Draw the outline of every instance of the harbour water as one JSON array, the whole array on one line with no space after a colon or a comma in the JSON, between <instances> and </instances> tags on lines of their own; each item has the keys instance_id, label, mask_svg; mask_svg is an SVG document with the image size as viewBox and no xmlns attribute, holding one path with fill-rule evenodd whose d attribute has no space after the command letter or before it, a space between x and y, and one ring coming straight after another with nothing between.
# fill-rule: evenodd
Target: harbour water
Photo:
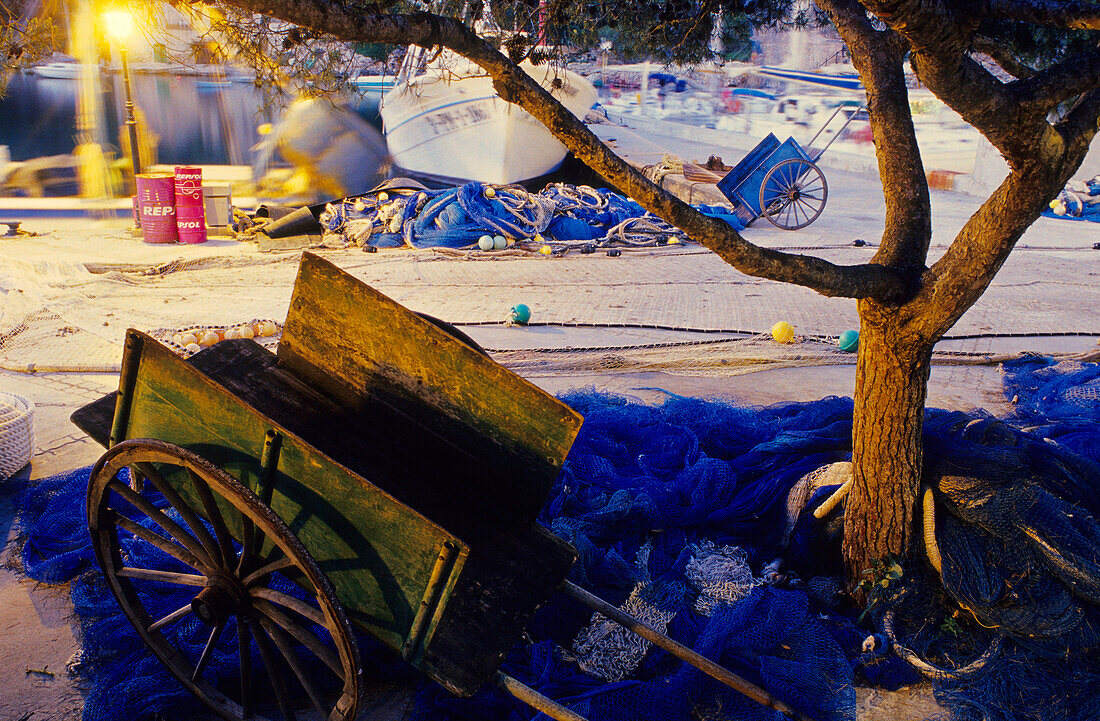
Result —
<instances>
[{"instance_id":1,"label":"harbour water","mask_svg":"<svg viewBox=\"0 0 1100 721\"><path fill-rule=\"evenodd\" d=\"M140 109L141 120L159 137L157 162L166 164L245 165L250 163L251 149L260 139L258 127L278 119L279 108L266 110L262 91L250 82L232 82L203 77L136 73L131 77L134 104ZM0 145L8 146L12 162L70 153L77 144L77 110L78 80L17 74L13 76L0 100ZM120 130L125 119L125 91L121 76L116 73L105 73L100 76L100 96L104 107L102 141L109 147L118 148ZM379 125L376 96L364 95L351 99L351 104L364 119Z\"/></svg>"}]
</instances>

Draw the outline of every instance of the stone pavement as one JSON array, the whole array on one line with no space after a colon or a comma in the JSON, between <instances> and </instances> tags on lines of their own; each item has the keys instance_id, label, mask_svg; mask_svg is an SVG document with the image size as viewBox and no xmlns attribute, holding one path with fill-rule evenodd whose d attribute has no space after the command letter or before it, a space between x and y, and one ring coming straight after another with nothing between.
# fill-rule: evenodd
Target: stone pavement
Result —
<instances>
[{"instance_id":1,"label":"stone pavement","mask_svg":"<svg viewBox=\"0 0 1100 721\"><path fill-rule=\"evenodd\" d=\"M496 261L412 251L324 251L325 256L410 307L462 325L479 343L494 349L620 346L663 343L690 335L652 328L662 324L706 330L766 331L775 320L788 319L805 332L834 335L856 324L853 301L823 298L801 289L742 276L702 249L629 253L615 259L600 255L559 258L519 257ZM4 324L37 293L72 327L71 337L87 339L73 353L90 348L110 362L121 355L120 336L129 322L145 329L285 316L298 255L260 254L252 244L220 241L201 246L150 246L131 238L120 221L53 221L40 218L22 226L40 236L0 240L0 290L5 291ZM1100 225L1042 218L1030 229L985 296L951 332L963 337L940 345L970 355L1020 352L1082 352L1095 348L1100 332L1100 250ZM81 699L64 667L77 648L65 590L34 585L10 570L18 544L11 502L0 483L0 528L6 536L0 587L0 719L78 719ZM534 374L532 380L553 393L589 385L655 400L665 391L762 403L852 394L855 366L848 364L785 368L727 377L607 368L602 373ZM72 411L114 389L118 377L112 372L21 372L11 364L0 370L0 388L31 398L36 403L37 456L19 477L37 479L93 463L103 449L86 439L67 420ZM867 261L883 228L881 192L873 177L829 170L830 199L822 217L810 227L791 233L760 223L745 231L745 237L766 247L819 254L840 263ZM932 373L930 406L1006 410L996 366L938 365ZM939 255L979 201L971 197L934 191L933 257ZM687 158L705 159L715 148L676 139L633 138L614 126L598 126L598 132L629 156L640 158L652 143ZM936 710L923 691L909 697L863 693L863 718L922 718ZM541 320L564 325L504 328L500 322L513 302L528 302ZM400 717L401 696L383 695L371 713ZM27 352L52 353L60 341L45 337ZM578 328L577 323L605 324L609 328Z\"/></svg>"}]
</instances>

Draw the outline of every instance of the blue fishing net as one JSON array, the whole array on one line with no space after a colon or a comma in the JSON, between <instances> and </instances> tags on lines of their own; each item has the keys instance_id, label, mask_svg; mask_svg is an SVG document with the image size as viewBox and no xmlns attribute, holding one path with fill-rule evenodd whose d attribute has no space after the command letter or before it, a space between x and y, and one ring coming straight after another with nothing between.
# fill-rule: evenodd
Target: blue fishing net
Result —
<instances>
[{"instance_id":1,"label":"blue fishing net","mask_svg":"<svg viewBox=\"0 0 1100 721\"><path fill-rule=\"evenodd\" d=\"M498 234L510 240L527 240L539 235L547 242L567 245L581 241L592 241L594 245L658 245L677 231L633 201L608 190L562 184L552 184L536 194L515 186L497 187L477 182L470 182L457 188L356 197L328 204L319 219L326 234L342 235L361 244L382 248L390 248L405 245L420 249L435 247L458 248L474 247L481 236ZM696 205L701 212L725 221L739 231L745 224L723 206ZM642 237L632 231L643 227Z\"/></svg>"},{"instance_id":2,"label":"blue fishing net","mask_svg":"<svg viewBox=\"0 0 1100 721\"><path fill-rule=\"evenodd\" d=\"M1097 364L1061 365L1038 359L1005 367L1005 393L1018 398L1011 418L928 410L925 421L925 481L935 495L935 536L943 563L942 578L918 559L906 567L901 594L882 599L864 618L846 603L839 577L841 508L818 522L810 513L835 490L826 484L808 495L803 513L791 519L787 500L815 469L850 458L852 401L843 397L757 408L675 396L656 407L593 391L564 397L586 421L538 520L577 548L579 557L569 579L641 618L817 720L855 718L854 682L896 688L930 676L939 699L958 720L1034 718L1081 721L1100 717L1099 665L1100 465L1085 451L1100 445L1095 409L1075 402L1096 376ZM506 673L592 719L774 719L778 716L645 643L631 645L578 604L560 595L548 599L502 667ZM189 718L194 701L151 657L107 593L87 546L83 504L88 468L35 484L20 500L25 569L30 576L57 583L75 575L73 597L84 635L85 672L89 685L86 719ZM399 679L416 685L413 719L531 719L536 712L491 686L463 700L416 676L380 645L360 638L368 678ZM203 630L183 628L181 645L204 642ZM919 662L893 652L889 634ZM165 594L157 608L170 610L178 600ZM227 648L226 674L237 669ZM979 667L954 673L977 658ZM918 672L920 662L941 673Z\"/></svg>"}]
</instances>

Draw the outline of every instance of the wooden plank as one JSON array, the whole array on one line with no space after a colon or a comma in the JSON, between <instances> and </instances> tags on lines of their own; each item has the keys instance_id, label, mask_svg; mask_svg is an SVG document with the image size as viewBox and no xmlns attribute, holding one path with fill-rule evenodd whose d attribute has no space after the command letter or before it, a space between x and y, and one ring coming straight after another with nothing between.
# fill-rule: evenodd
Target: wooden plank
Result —
<instances>
[{"instance_id":1,"label":"wooden plank","mask_svg":"<svg viewBox=\"0 0 1100 721\"><path fill-rule=\"evenodd\" d=\"M467 548L460 540L337 461L319 451L293 431L269 417L149 337L145 337L125 437L161 438L196 452L225 469L256 491L264 435L271 427L283 435L271 507L296 534L334 584L339 599L353 621L392 648L402 648L443 543L451 542L460 549L459 557L447 581L439 609L444 608L465 562ZM274 356L254 342L226 342L195 356L199 363L223 369L251 367L252 396L262 396L281 406L286 417L316 402L329 409L337 406L284 372L263 373L263 368L277 371ZM191 491L184 482L178 488L186 496ZM227 521L235 518L226 506Z\"/></svg>"},{"instance_id":2,"label":"wooden plank","mask_svg":"<svg viewBox=\"0 0 1100 721\"><path fill-rule=\"evenodd\" d=\"M376 413L404 419L404 425L420 428L415 439L421 455L431 455L435 466L445 471L419 494L438 509L459 509L469 517L469 526L484 523L528 523L535 519L581 425L581 417L556 399L319 257L304 254L278 352L279 362L310 384L342 400L353 413ZM435 519L432 508L410 504Z\"/></svg>"},{"instance_id":3,"label":"wooden plank","mask_svg":"<svg viewBox=\"0 0 1100 721\"><path fill-rule=\"evenodd\" d=\"M106 448L108 444L111 427L113 420L118 393L115 391L78 409L71 415L70 420L82 431Z\"/></svg>"},{"instance_id":4,"label":"wooden plank","mask_svg":"<svg viewBox=\"0 0 1100 721\"><path fill-rule=\"evenodd\" d=\"M576 558L576 552L571 546L538 524L519 527L487 529L477 537L468 539L471 549L464 571L438 624L431 642L416 663L419 668L454 693L465 696L477 691L499 667L505 656L521 639L522 633L539 607L549 598L565 577Z\"/></svg>"}]
</instances>

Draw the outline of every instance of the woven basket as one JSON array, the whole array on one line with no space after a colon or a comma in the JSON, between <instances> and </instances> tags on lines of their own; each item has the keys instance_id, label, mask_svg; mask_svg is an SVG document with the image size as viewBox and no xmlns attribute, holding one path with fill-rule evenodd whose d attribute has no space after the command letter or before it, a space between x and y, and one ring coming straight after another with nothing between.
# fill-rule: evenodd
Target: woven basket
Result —
<instances>
[{"instance_id":1,"label":"woven basket","mask_svg":"<svg viewBox=\"0 0 1100 721\"><path fill-rule=\"evenodd\" d=\"M29 463L34 453L34 433L33 420L35 407L31 401L18 395L0 392L0 480L6 480Z\"/></svg>"}]
</instances>

